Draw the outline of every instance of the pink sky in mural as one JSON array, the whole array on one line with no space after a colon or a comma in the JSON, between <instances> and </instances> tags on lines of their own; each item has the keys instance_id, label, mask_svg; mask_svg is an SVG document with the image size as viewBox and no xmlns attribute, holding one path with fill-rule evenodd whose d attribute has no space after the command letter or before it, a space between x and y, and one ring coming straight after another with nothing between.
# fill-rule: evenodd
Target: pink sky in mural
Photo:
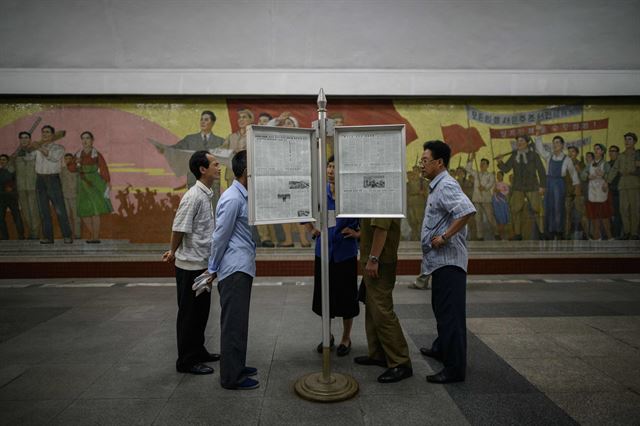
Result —
<instances>
[{"instance_id":1,"label":"pink sky in mural","mask_svg":"<svg viewBox=\"0 0 640 426\"><path fill-rule=\"evenodd\" d=\"M187 179L173 176L164 156L160 154L147 142L147 138L154 139L164 144L174 145L180 138L159 125L137 115L114 109L90 107L61 107L42 111L20 119L0 129L0 153L12 154L18 146L18 132L30 129L39 117L43 118L33 133L33 140L39 140L42 126L50 124L57 130L66 130L66 136L58 141L69 152L74 153L81 149L80 133L87 130L92 132L95 137L94 147L103 154L110 168L112 183L114 187L130 184L136 187L177 187L183 184ZM128 167L142 169L164 169L168 176L150 175L144 171L136 172L117 172L120 167ZM198 131L197 126L194 131Z\"/></svg>"}]
</instances>

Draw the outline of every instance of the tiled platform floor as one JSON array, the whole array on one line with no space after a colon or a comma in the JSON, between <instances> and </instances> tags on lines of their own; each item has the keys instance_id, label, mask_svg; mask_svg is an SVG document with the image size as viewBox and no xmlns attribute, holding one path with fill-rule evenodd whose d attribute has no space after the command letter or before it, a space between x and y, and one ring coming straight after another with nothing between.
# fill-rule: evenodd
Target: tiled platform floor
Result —
<instances>
[{"instance_id":1,"label":"tiled platform floor","mask_svg":"<svg viewBox=\"0 0 640 426\"><path fill-rule=\"evenodd\" d=\"M443 386L428 384L424 377L441 366L419 355L418 347L428 345L434 336L435 326L429 302L431 292L409 289L410 277L400 277L395 294L396 309L409 341L414 367L414 377L396 384L380 385L375 379L383 369L353 365L352 357L366 352L363 313L355 319L352 354L342 359L332 355L333 369L353 375L360 384L360 393L350 401L327 405L300 400L292 390L293 383L304 374L321 370L321 357L313 350L320 339L321 320L310 311L312 287L310 278L258 278L253 290L248 361L259 369L260 388L251 392L226 391L218 385L218 372L211 376L182 375L175 372L175 289L171 279L0 280L0 425L35 424L240 424L244 425L321 424L414 425L437 424L640 424L640 277L636 275L596 276L470 276L468 291L469 368L467 382ZM218 298L214 296L207 336L210 351L218 349ZM334 335L342 331L336 322Z\"/></svg>"}]
</instances>

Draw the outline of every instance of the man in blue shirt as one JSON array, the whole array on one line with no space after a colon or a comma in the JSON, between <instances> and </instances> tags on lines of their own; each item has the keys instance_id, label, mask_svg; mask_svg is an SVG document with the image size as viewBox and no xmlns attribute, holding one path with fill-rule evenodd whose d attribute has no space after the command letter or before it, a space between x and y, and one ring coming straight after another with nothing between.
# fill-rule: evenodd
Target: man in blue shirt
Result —
<instances>
[{"instance_id":1,"label":"man in blue shirt","mask_svg":"<svg viewBox=\"0 0 640 426\"><path fill-rule=\"evenodd\" d=\"M466 322L465 299L468 256L466 244L467 222L476 212L473 204L464 193L458 183L448 172L451 148L442 141L430 141L425 143L421 163L424 176L430 180L429 188L430 192L425 212L421 235L421 242L423 254L422 273L432 275L432 305L437 324L438 336L430 348L420 348L422 354L442 361L444 368L439 373L427 376L427 381L434 383L450 383L464 380L466 368Z\"/></svg>"},{"instance_id":2,"label":"man in blue shirt","mask_svg":"<svg viewBox=\"0 0 640 426\"><path fill-rule=\"evenodd\" d=\"M222 387L228 389L254 389L259 387L259 382L249 377L257 374L257 369L246 366L246 360L250 299L253 279L256 271L255 257L256 248L248 221L247 158L246 150L238 152L232 159L232 167L235 178L231 185L221 196L216 209L216 225L214 230L208 269L212 276L218 278L218 289L220 296L221 313L220 317L221 343L220 378Z\"/></svg>"}]
</instances>

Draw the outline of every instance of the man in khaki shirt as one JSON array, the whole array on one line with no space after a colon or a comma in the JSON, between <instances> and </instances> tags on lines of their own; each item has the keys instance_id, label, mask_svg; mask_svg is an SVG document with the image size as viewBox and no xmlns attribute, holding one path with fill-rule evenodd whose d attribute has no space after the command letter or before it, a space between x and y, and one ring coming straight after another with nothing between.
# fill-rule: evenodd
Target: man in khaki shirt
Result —
<instances>
[{"instance_id":1,"label":"man in khaki shirt","mask_svg":"<svg viewBox=\"0 0 640 426\"><path fill-rule=\"evenodd\" d=\"M619 155L607 177L609 184L619 173L620 177L618 185L619 195L620 211L623 227L623 235L622 239L640 239L639 233L640 215L640 152L635 149L635 145L638 139L636 134L629 132L624 135L625 150Z\"/></svg>"},{"instance_id":2,"label":"man in khaki shirt","mask_svg":"<svg viewBox=\"0 0 640 426\"><path fill-rule=\"evenodd\" d=\"M398 319L393 309L393 299L392 294L396 279L397 254L400 238L400 219L373 219L367 218L361 220L360 251L360 260L362 269L364 273L363 283L366 287L365 318L365 323L368 345L368 355L355 357L355 363L363 365L375 365L388 368L385 372L377 378L380 383L390 383L399 381L412 376L412 366L409 354L408 346Z\"/></svg>"}]
</instances>

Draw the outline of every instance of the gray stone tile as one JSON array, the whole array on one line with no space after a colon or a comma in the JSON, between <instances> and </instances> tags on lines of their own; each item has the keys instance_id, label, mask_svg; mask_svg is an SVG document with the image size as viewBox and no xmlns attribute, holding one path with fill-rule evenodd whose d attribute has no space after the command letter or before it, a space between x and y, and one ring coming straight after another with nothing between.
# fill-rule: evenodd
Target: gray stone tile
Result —
<instances>
[{"instance_id":1,"label":"gray stone tile","mask_svg":"<svg viewBox=\"0 0 640 426\"><path fill-rule=\"evenodd\" d=\"M605 332L610 332L626 330L640 330L640 316L610 316L604 317L601 316L597 317L585 317L581 319L590 326Z\"/></svg>"},{"instance_id":2,"label":"gray stone tile","mask_svg":"<svg viewBox=\"0 0 640 426\"><path fill-rule=\"evenodd\" d=\"M589 334L599 334L598 330L590 326L583 321L582 317L545 317L541 318L520 318L519 321L526 327L537 333L546 334L572 334L576 335ZM503 333L507 335L511 333Z\"/></svg>"},{"instance_id":3,"label":"gray stone tile","mask_svg":"<svg viewBox=\"0 0 640 426\"><path fill-rule=\"evenodd\" d=\"M282 399L264 398L260 419L260 425L285 425L289 424L304 425L364 425L363 416L357 398L352 400L329 404L310 402L295 396L291 398Z\"/></svg>"},{"instance_id":4,"label":"gray stone tile","mask_svg":"<svg viewBox=\"0 0 640 426\"><path fill-rule=\"evenodd\" d=\"M60 399L75 399L103 374L107 371L110 365L100 364L41 364L36 366L32 366L16 379L0 389L0 400L31 400Z\"/></svg>"},{"instance_id":5,"label":"gray stone tile","mask_svg":"<svg viewBox=\"0 0 640 426\"><path fill-rule=\"evenodd\" d=\"M605 374L624 386L640 394L640 357L605 356L607 357L581 357L581 360Z\"/></svg>"},{"instance_id":6,"label":"gray stone tile","mask_svg":"<svg viewBox=\"0 0 640 426\"><path fill-rule=\"evenodd\" d=\"M591 425L595 426L606 425L635 425L640 424L640 396L636 393L621 391L623 392L606 392L588 393L584 392L576 393L560 393L554 392L547 394L555 403L570 415L579 423L586 426Z\"/></svg>"},{"instance_id":7,"label":"gray stone tile","mask_svg":"<svg viewBox=\"0 0 640 426\"><path fill-rule=\"evenodd\" d=\"M164 407L153 424L158 425L167 425L171 426L184 425L235 425L244 426L257 425L259 421L262 402L262 398L258 397L250 398L226 397L206 400L200 399L191 401L179 400L170 400Z\"/></svg>"},{"instance_id":8,"label":"gray stone tile","mask_svg":"<svg viewBox=\"0 0 640 426\"><path fill-rule=\"evenodd\" d=\"M39 425L48 424L73 401L70 400L42 400L38 401L0 401L0 424L5 425Z\"/></svg>"},{"instance_id":9,"label":"gray stone tile","mask_svg":"<svg viewBox=\"0 0 640 426\"><path fill-rule=\"evenodd\" d=\"M608 332L607 334L611 337L617 340L621 341L630 346L636 349L640 349L640 329L636 330L624 330Z\"/></svg>"},{"instance_id":10,"label":"gray stone tile","mask_svg":"<svg viewBox=\"0 0 640 426\"><path fill-rule=\"evenodd\" d=\"M528 359L508 359L509 364L535 386L545 393L554 392L617 392L623 389L621 385L605 374L599 372L578 358L568 358Z\"/></svg>"},{"instance_id":11,"label":"gray stone tile","mask_svg":"<svg viewBox=\"0 0 640 426\"><path fill-rule=\"evenodd\" d=\"M523 322L524 319L510 318L467 318L467 329L477 335L480 334L510 334L532 334L534 331Z\"/></svg>"},{"instance_id":12,"label":"gray stone tile","mask_svg":"<svg viewBox=\"0 0 640 426\"><path fill-rule=\"evenodd\" d=\"M96 399L94 400L76 400L55 418L56 419L50 423L58 425L91 424L94 425L151 425L166 403L166 399Z\"/></svg>"},{"instance_id":13,"label":"gray stone tile","mask_svg":"<svg viewBox=\"0 0 640 426\"><path fill-rule=\"evenodd\" d=\"M0 367L0 388L1 388L8 383L13 380L14 380L24 373L29 367L28 365L20 364L5 364Z\"/></svg>"},{"instance_id":14,"label":"gray stone tile","mask_svg":"<svg viewBox=\"0 0 640 426\"><path fill-rule=\"evenodd\" d=\"M575 335L571 334L563 335L554 335L549 337L576 356L617 356L640 357L640 351L637 349L619 340L615 339L600 332L596 334L582 335Z\"/></svg>"},{"instance_id":15,"label":"gray stone tile","mask_svg":"<svg viewBox=\"0 0 640 426\"><path fill-rule=\"evenodd\" d=\"M426 395L419 394L410 397L399 395L362 395L357 399L363 410L366 425L390 425L394 424L411 425L468 425L469 423L456 405L441 387L440 391Z\"/></svg>"},{"instance_id":16,"label":"gray stone tile","mask_svg":"<svg viewBox=\"0 0 640 426\"><path fill-rule=\"evenodd\" d=\"M81 394L80 399L121 398L169 398L182 378L182 374L175 372L175 364L158 366L145 363L119 364L112 367Z\"/></svg>"},{"instance_id":17,"label":"gray stone tile","mask_svg":"<svg viewBox=\"0 0 640 426\"><path fill-rule=\"evenodd\" d=\"M501 335L479 335L478 337L488 346L501 357L506 358L546 358L566 356L571 353L557 342L543 335L537 334L525 334L509 335L503 334Z\"/></svg>"}]
</instances>

